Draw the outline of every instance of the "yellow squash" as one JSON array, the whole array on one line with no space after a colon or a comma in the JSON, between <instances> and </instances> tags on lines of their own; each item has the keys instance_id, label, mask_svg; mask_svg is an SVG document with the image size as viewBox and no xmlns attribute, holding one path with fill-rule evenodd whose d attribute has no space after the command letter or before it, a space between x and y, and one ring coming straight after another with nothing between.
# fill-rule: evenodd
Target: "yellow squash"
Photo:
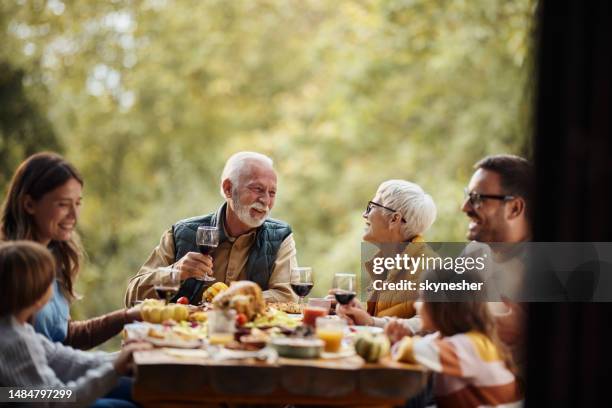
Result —
<instances>
[{"instance_id":1,"label":"yellow squash","mask_svg":"<svg viewBox=\"0 0 612 408\"><path fill-rule=\"evenodd\" d=\"M216 282L208 288L206 290L203 294L203 300L210 303L216 295L225 291L230 288L223 282Z\"/></svg>"}]
</instances>

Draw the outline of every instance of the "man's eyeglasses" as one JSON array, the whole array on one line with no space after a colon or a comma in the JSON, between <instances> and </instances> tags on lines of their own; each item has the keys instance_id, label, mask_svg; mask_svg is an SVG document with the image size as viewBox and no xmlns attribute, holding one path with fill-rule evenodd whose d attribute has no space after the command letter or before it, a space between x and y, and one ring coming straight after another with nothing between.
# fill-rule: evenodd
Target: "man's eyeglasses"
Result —
<instances>
[{"instance_id":1,"label":"man's eyeglasses","mask_svg":"<svg viewBox=\"0 0 612 408\"><path fill-rule=\"evenodd\" d=\"M394 213L398 211L382 205L378 203L371 201L369 201L366 208L365 213L366 216L370 213L373 207L376 206L392 212ZM404 223L406 223L406 221L402 216L401 221Z\"/></svg>"},{"instance_id":2,"label":"man's eyeglasses","mask_svg":"<svg viewBox=\"0 0 612 408\"><path fill-rule=\"evenodd\" d=\"M480 207L485 199L490 199L503 201L507 201L511 200L516 197L512 195L500 195L484 194L469 192L466 187L464 190L464 198L469 200L470 204L476 209Z\"/></svg>"}]
</instances>

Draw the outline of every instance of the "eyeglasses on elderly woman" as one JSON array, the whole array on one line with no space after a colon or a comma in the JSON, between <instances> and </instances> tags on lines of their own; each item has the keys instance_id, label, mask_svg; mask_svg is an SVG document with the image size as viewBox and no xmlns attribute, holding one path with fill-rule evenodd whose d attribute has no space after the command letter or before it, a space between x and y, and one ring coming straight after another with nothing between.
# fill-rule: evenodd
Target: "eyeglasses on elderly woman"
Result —
<instances>
[{"instance_id":1,"label":"eyeglasses on elderly woman","mask_svg":"<svg viewBox=\"0 0 612 408\"><path fill-rule=\"evenodd\" d=\"M374 206L379 207L392 212L394 213L399 211L393 209L372 201L369 201L366 208L365 213L366 217L369 214ZM406 224L406 221L402 216L401 221Z\"/></svg>"}]
</instances>

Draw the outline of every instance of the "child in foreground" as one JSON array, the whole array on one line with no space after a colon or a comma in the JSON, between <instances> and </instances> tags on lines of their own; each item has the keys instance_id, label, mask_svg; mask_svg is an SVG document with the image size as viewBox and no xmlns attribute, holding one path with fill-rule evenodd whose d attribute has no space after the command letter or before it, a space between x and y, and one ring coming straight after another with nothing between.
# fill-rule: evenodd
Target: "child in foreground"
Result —
<instances>
[{"instance_id":1,"label":"child in foreground","mask_svg":"<svg viewBox=\"0 0 612 408\"><path fill-rule=\"evenodd\" d=\"M457 408L496 407L512 408L522 406L521 396L514 373L510 354L496 336L495 324L486 302L466 301L457 302L433 301L424 293L422 305L418 311L421 317L424 331L437 333L422 337L404 337L393 346L393 356L395 360L423 365L434 372L433 394L438 408L452 407ZM393 338L393 333L398 331L399 322L393 321L386 326L387 333Z\"/></svg>"},{"instance_id":2,"label":"child in foreground","mask_svg":"<svg viewBox=\"0 0 612 408\"><path fill-rule=\"evenodd\" d=\"M36 312L40 310L51 297L55 266L53 255L42 245L29 241L14 241L0 244L0 333L0 386L35 387L71 387L76 397L76 402L64 402L65 406L75 407L88 406L95 402L113 404L113 406L135 406L125 400L99 399L117 386L121 375L127 374L131 369L133 351L146 348L143 344L132 344L125 347L116 357L104 352L91 353L76 350L58 343L53 343L43 336L34 332L33 328L28 322ZM57 403L46 403L54 406L63 405L59 399Z\"/></svg>"}]
</instances>

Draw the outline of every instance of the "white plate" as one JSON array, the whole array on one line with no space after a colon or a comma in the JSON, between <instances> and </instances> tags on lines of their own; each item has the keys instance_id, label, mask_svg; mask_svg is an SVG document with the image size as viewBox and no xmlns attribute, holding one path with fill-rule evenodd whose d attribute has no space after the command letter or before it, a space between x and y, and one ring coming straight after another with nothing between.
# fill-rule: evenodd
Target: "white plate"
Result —
<instances>
[{"instance_id":1,"label":"white plate","mask_svg":"<svg viewBox=\"0 0 612 408\"><path fill-rule=\"evenodd\" d=\"M159 339L148 336L143 339L149 342L154 345L158 347L169 347L174 348L193 349L198 348L202 345L201 341L197 339L191 340L181 340Z\"/></svg>"},{"instance_id":2,"label":"white plate","mask_svg":"<svg viewBox=\"0 0 612 408\"><path fill-rule=\"evenodd\" d=\"M354 325L356 326L351 326L347 327L348 332L354 334L369 333L373 335L379 334L384 332L384 329L379 327L371 326L364 326Z\"/></svg>"},{"instance_id":3,"label":"white plate","mask_svg":"<svg viewBox=\"0 0 612 408\"><path fill-rule=\"evenodd\" d=\"M278 355L276 351L271 348L267 347L260 350L254 351L232 350L227 349L223 348L219 348L211 352L210 356L215 361L247 359L254 358L258 360L265 360L270 363L272 363L278 359Z\"/></svg>"},{"instance_id":4,"label":"white plate","mask_svg":"<svg viewBox=\"0 0 612 408\"><path fill-rule=\"evenodd\" d=\"M196 358L207 358L211 355L205 350L199 349L184 349L168 348L164 348L163 351L167 354L174 357L189 359Z\"/></svg>"},{"instance_id":5,"label":"white plate","mask_svg":"<svg viewBox=\"0 0 612 408\"><path fill-rule=\"evenodd\" d=\"M149 323L141 322L136 322L134 323L126 324L124 327L124 332L126 340L142 340L147 338L147 334L150 328L160 329L163 326Z\"/></svg>"}]
</instances>

